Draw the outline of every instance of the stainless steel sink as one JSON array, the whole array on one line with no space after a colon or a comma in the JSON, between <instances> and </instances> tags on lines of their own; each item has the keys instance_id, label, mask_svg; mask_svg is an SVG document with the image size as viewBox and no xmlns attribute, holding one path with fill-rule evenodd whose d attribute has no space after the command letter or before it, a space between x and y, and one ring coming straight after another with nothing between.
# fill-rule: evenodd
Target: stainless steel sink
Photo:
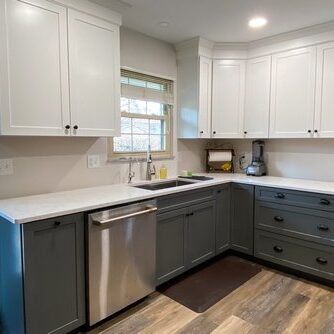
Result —
<instances>
[{"instance_id":1,"label":"stainless steel sink","mask_svg":"<svg viewBox=\"0 0 334 334\"><path fill-rule=\"evenodd\" d=\"M144 189L154 191L169 188L184 186L187 185L195 183L193 182L182 180L172 180L170 181L158 182L154 183L146 184L135 186L133 187Z\"/></svg>"}]
</instances>

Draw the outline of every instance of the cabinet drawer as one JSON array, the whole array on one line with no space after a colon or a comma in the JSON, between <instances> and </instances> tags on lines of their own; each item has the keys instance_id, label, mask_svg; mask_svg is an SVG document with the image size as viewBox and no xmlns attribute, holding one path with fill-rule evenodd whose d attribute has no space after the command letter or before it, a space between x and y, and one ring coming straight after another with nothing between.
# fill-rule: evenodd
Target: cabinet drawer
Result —
<instances>
[{"instance_id":1,"label":"cabinet drawer","mask_svg":"<svg viewBox=\"0 0 334 334\"><path fill-rule=\"evenodd\" d=\"M257 201L255 208L255 226L258 228L290 236L334 246L334 213L324 211L308 209L299 207L282 205L274 203Z\"/></svg>"},{"instance_id":2,"label":"cabinet drawer","mask_svg":"<svg viewBox=\"0 0 334 334\"><path fill-rule=\"evenodd\" d=\"M256 230L255 235L255 256L269 261L324 278L334 280L334 248L300 240L294 238L283 236L268 232Z\"/></svg>"},{"instance_id":3,"label":"cabinet drawer","mask_svg":"<svg viewBox=\"0 0 334 334\"><path fill-rule=\"evenodd\" d=\"M215 192L216 188L212 187L196 190L188 191L180 193L168 195L157 199L158 213L162 213L168 211L183 208L183 207L212 200L215 198Z\"/></svg>"},{"instance_id":4,"label":"cabinet drawer","mask_svg":"<svg viewBox=\"0 0 334 334\"><path fill-rule=\"evenodd\" d=\"M284 189L276 188L260 187L256 187L256 200L267 201L274 202L282 204L298 206L316 209L327 211L334 211L334 196L330 195L313 193L294 191Z\"/></svg>"}]
</instances>

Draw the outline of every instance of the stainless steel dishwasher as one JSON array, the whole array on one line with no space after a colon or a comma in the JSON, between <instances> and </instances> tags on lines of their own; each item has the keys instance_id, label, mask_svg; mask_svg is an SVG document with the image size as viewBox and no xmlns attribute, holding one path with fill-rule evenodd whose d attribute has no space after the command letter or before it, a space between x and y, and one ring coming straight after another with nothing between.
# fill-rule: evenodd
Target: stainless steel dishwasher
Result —
<instances>
[{"instance_id":1,"label":"stainless steel dishwasher","mask_svg":"<svg viewBox=\"0 0 334 334\"><path fill-rule=\"evenodd\" d=\"M89 310L89 324L92 325L146 296L155 290L156 235L156 201L151 200L134 204L123 206L108 210L94 213L88 215L88 288Z\"/></svg>"}]
</instances>

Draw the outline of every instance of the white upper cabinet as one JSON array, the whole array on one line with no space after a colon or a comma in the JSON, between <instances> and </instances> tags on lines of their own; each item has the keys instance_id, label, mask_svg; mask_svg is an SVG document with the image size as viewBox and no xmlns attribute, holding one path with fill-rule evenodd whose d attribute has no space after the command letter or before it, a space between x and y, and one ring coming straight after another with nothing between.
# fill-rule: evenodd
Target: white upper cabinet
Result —
<instances>
[{"instance_id":1,"label":"white upper cabinet","mask_svg":"<svg viewBox=\"0 0 334 334\"><path fill-rule=\"evenodd\" d=\"M245 138L268 138L269 134L269 119L270 97L271 61L271 56L264 57L248 60L246 67L246 89L245 100L244 123L244 134Z\"/></svg>"},{"instance_id":2,"label":"white upper cabinet","mask_svg":"<svg viewBox=\"0 0 334 334\"><path fill-rule=\"evenodd\" d=\"M120 84L119 27L110 23L76 11L68 10L69 32L69 48L70 90L71 94L70 105L73 133L74 135L85 136L114 136L119 134L120 110Z\"/></svg>"},{"instance_id":3,"label":"white upper cabinet","mask_svg":"<svg viewBox=\"0 0 334 334\"><path fill-rule=\"evenodd\" d=\"M198 128L198 134L200 138L211 138L211 95L212 89L211 91L212 81L212 60L201 56L199 59L199 105Z\"/></svg>"},{"instance_id":4,"label":"white upper cabinet","mask_svg":"<svg viewBox=\"0 0 334 334\"><path fill-rule=\"evenodd\" d=\"M1 134L8 135L66 135L70 133L65 127L70 123L69 106L67 40L66 8L47 1L39 0L1 0L0 5L0 99Z\"/></svg>"},{"instance_id":5,"label":"white upper cabinet","mask_svg":"<svg viewBox=\"0 0 334 334\"><path fill-rule=\"evenodd\" d=\"M314 128L314 137L334 137L334 43L329 43L318 47L317 62L317 78L316 101L315 123Z\"/></svg>"},{"instance_id":6,"label":"white upper cabinet","mask_svg":"<svg viewBox=\"0 0 334 334\"><path fill-rule=\"evenodd\" d=\"M315 96L316 58L316 47L309 47L281 53L277 54L272 57L272 74L271 97L270 124L270 138L305 138L312 137L313 131Z\"/></svg>"},{"instance_id":7,"label":"white upper cabinet","mask_svg":"<svg viewBox=\"0 0 334 334\"><path fill-rule=\"evenodd\" d=\"M179 138L210 138L211 134L211 95L212 73L212 60L203 56L194 56L178 59L178 116Z\"/></svg>"},{"instance_id":8,"label":"white upper cabinet","mask_svg":"<svg viewBox=\"0 0 334 334\"><path fill-rule=\"evenodd\" d=\"M98 12L93 5L89 8L93 11L92 16L67 8L52 1L40 0L0 0L0 131L1 135L90 136L115 136L120 128L120 110L119 106L120 92L119 27L93 16ZM70 6L76 6L80 9L81 1L72 1ZM109 16L107 11L101 16Z\"/></svg>"},{"instance_id":9,"label":"white upper cabinet","mask_svg":"<svg viewBox=\"0 0 334 334\"><path fill-rule=\"evenodd\" d=\"M213 80L212 111L212 133L214 138L243 138L244 103L245 87L245 61L241 60L213 60Z\"/></svg>"}]
</instances>

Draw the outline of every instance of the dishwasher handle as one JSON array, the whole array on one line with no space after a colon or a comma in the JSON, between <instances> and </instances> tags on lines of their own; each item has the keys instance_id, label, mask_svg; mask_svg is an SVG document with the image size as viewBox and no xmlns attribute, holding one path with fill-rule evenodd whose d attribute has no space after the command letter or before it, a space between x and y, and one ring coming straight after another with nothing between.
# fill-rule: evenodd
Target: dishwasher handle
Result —
<instances>
[{"instance_id":1,"label":"dishwasher handle","mask_svg":"<svg viewBox=\"0 0 334 334\"><path fill-rule=\"evenodd\" d=\"M119 216L104 220L94 219L93 221L94 225L99 225L99 226L110 223L125 219L133 217L140 215L152 213L157 211L157 207L147 206L148 207L144 210L132 213Z\"/></svg>"}]
</instances>

